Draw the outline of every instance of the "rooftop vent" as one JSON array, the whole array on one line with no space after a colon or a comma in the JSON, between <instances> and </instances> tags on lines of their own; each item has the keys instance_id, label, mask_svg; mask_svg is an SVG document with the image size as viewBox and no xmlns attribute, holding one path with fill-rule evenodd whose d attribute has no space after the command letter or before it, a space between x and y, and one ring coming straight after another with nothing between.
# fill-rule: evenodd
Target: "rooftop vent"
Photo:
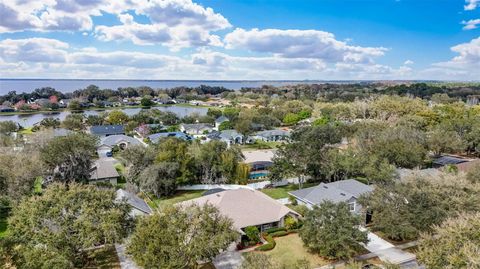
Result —
<instances>
[{"instance_id":1,"label":"rooftop vent","mask_svg":"<svg viewBox=\"0 0 480 269\"><path fill-rule=\"evenodd\" d=\"M324 185L323 184L323 188L328 189L328 186Z\"/></svg>"},{"instance_id":2,"label":"rooftop vent","mask_svg":"<svg viewBox=\"0 0 480 269\"><path fill-rule=\"evenodd\" d=\"M340 193L340 195L345 196L347 195L344 193Z\"/></svg>"}]
</instances>

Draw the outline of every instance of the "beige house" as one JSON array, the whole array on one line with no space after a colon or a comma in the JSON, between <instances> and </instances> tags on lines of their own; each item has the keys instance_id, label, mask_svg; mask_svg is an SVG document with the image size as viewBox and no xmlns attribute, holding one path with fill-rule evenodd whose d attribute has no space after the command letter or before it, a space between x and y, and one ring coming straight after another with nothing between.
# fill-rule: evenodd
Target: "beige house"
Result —
<instances>
[{"instance_id":1,"label":"beige house","mask_svg":"<svg viewBox=\"0 0 480 269\"><path fill-rule=\"evenodd\" d=\"M243 229L250 226L257 226L260 231L270 228L284 226L284 220L286 216L291 216L297 218L301 215L259 191L242 188L243 189L226 190L201 197L180 203L181 206L188 206L194 204L201 205L210 204L218 208L221 214L226 216L233 220L233 224L236 229L243 233Z\"/></svg>"},{"instance_id":2,"label":"beige house","mask_svg":"<svg viewBox=\"0 0 480 269\"><path fill-rule=\"evenodd\" d=\"M100 183L98 182L110 183L114 185L116 185L118 179L120 175L119 174L114 166L112 161L100 159L95 161L92 167L91 173L90 176L90 183Z\"/></svg>"}]
</instances>

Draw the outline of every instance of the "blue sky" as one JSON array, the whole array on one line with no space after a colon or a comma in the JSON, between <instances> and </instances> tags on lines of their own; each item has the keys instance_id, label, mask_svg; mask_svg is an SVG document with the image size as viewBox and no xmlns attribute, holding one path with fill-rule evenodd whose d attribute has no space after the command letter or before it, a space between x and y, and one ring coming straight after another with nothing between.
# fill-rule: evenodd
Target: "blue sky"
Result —
<instances>
[{"instance_id":1,"label":"blue sky","mask_svg":"<svg viewBox=\"0 0 480 269\"><path fill-rule=\"evenodd\" d=\"M121 0L114 1L102 0L13 0L0 3L0 55L0 76L6 78L112 78L137 79L381 79L480 80L480 0L318 0L314 1L218 0Z\"/></svg>"}]
</instances>

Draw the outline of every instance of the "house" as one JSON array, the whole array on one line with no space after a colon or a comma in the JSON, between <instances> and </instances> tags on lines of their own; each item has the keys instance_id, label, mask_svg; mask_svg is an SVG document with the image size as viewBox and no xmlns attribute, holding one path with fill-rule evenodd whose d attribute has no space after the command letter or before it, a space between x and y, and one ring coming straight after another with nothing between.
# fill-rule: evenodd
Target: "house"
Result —
<instances>
[{"instance_id":1,"label":"house","mask_svg":"<svg viewBox=\"0 0 480 269\"><path fill-rule=\"evenodd\" d=\"M124 135L113 135L101 138L100 142L97 148L97 151L100 157L103 157L107 155L107 152L111 152L114 147L118 147L119 149L123 150L132 145L142 145L142 143L138 140L132 137Z\"/></svg>"},{"instance_id":2,"label":"house","mask_svg":"<svg viewBox=\"0 0 480 269\"><path fill-rule=\"evenodd\" d=\"M14 112L15 110L14 108L2 105L0 105L0 112Z\"/></svg>"},{"instance_id":3,"label":"house","mask_svg":"<svg viewBox=\"0 0 480 269\"><path fill-rule=\"evenodd\" d=\"M145 201L136 195L130 192L126 191L122 189L118 189L116 192L116 201L123 201L125 202L131 207L130 216L134 217L138 216L142 216L152 214L152 210Z\"/></svg>"},{"instance_id":4,"label":"house","mask_svg":"<svg viewBox=\"0 0 480 269\"><path fill-rule=\"evenodd\" d=\"M277 130L269 130L257 132L252 135L253 139L256 140L261 140L266 142L285 141L290 139L290 132L289 132L285 130L275 129Z\"/></svg>"},{"instance_id":5,"label":"house","mask_svg":"<svg viewBox=\"0 0 480 269\"><path fill-rule=\"evenodd\" d=\"M438 158L437 158L432 162L432 166L435 168L444 167L442 166L451 165L457 165L461 163L467 162L470 160L452 156L445 155Z\"/></svg>"},{"instance_id":6,"label":"house","mask_svg":"<svg viewBox=\"0 0 480 269\"><path fill-rule=\"evenodd\" d=\"M182 132L165 132L163 133L156 133L148 136L147 139L151 141L150 142L155 144L159 142L160 139L170 137L187 140L187 141L192 140L192 137Z\"/></svg>"},{"instance_id":7,"label":"house","mask_svg":"<svg viewBox=\"0 0 480 269\"><path fill-rule=\"evenodd\" d=\"M224 142L228 144L228 145L237 144L242 144L243 142L244 136L239 133L235 130L225 130L223 131L215 131L207 135L207 139L210 140L219 140Z\"/></svg>"},{"instance_id":8,"label":"house","mask_svg":"<svg viewBox=\"0 0 480 269\"><path fill-rule=\"evenodd\" d=\"M351 212L358 214L362 213L362 208L360 204L357 203L357 199L363 194L366 194L374 190L372 187L362 183L353 179L349 179L328 183L320 183L318 186L297 190L288 193L297 200L298 204L306 205L310 209L316 205L320 205L322 202L329 201L336 203L343 202L347 203Z\"/></svg>"},{"instance_id":9,"label":"house","mask_svg":"<svg viewBox=\"0 0 480 269\"><path fill-rule=\"evenodd\" d=\"M268 168L273 165L273 158L275 154L275 150L254 150L250 151L244 151L242 152L245 158L244 162L250 166L250 170L249 177L251 179L256 179L260 178L265 177L269 174Z\"/></svg>"},{"instance_id":10,"label":"house","mask_svg":"<svg viewBox=\"0 0 480 269\"><path fill-rule=\"evenodd\" d=\"M61 99L59 102L59 106L62 107L68 107L68 106L71 101L71 99Z\"/></svg>"},{"instance_id":11,"label":"house","mask_svg":"<svg viewBox=\"0 0 480 269\"><path fill-rule=\"evenodd\" d=\"M219 130L219 126L224 122L229 121L229 119L228 118L224 116L222 116L218 117L215 121L215 126L214 126L217 131Z\"/></svg>"},{"instance_id":12,"label":"house","mask_svg":"<svg viewBox=\"0 0 480 269\"><path fill-rule=\"evenodd\" d=\"M181 124L180 127L180 131L181 131L190 135L204 135L204 134L212 132L214 129L213 125L201 123L197 123L195 124Z\"/></svg>"},{"instance_id":13,"label":"house","mask_svg":"<svg viewBox=\"0 0 480 269\"><path fill-rule=\"evenodd\" d=\"M290 216L297 218L301 215L263 193L252 189L241 188L239 189L221 191L177 204L181 206L197 205L201 206L206 204L210 204L218 208L221 214L230 218L233 222L233 226L242 233L245 228L251 226L256 226L261 231L274 227L283 227L284 223L285 217Z\"/></svg>"},{"instance_id":14,"label":"house","mask_svg":"<svg viewBox=\"0 0 480 269\"><path fill-rule=\"evenodd\" d=\"M43 107L47 106L51 103L49 99L45 98L38 98L40 99L36 99L34 102L40 106Z\"/></svg>"},{"instance_id":15,"label":"house","mask_svg":"<svg viewBox=\"0 0 480 269\"><path fill-rule=\"evenodd\" d=\"M100 159L94 162L90 176L90 183L100 183L98 182L106 183L110 183L116 186L119 175L115 167L114 166L112 161Z\"/></svg>"},{"instance_id":16,"label":"house","mask_svg":"<svg viewBox=\"0 0 480 269\"><path fill-rule=\"evenodd\" d=\"M94 135L102 137L105 137L113 135L123 135L125 134L124 127L121 125L98 125L96 126L91 126L90 128L90 132L93 136Z\"/></svg>"}]
</instances>

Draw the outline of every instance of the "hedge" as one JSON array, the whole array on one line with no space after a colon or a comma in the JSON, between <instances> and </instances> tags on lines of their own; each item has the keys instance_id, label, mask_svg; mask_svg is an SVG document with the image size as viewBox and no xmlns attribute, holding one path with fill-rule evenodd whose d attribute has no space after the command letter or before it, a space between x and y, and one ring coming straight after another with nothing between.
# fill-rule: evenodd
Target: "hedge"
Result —
<instances>
[{"instance_id":1,"label":"hedge","mask_svg":"<svg viewBox=\"0 0 480 269\"><path fill-rule=\"evenodd\" d=\"M279 227L275 228L270 228L265 230L264 232L268 234L274 233L280 231L286 231L286 228L282 227Z\"/></svg>"},{"instance_id":2,"label":"hedge","mask_svg":"<svg viewBox=\"0 0 480 269\"><path fill-rule=\"evenodd\" d=\"M276 243L272 236L267 234L263 234L264 239L268 242L267 243L263 245L256 248L255 249L255 250L260 251L266 251L271 250L276 247Z\"/></svg>"},{"instance_id":3,"label":"hedge","mask_svg":"<svg viewBox=\"0 0 480 269\"><path fill-rule=\"evenodd\" d=\"M280 237L285 236L291 233L288 231L289 232L285 231L278 231L276 232L270 233L269 235L273 237Z\"/></svg>"}]
</instances>

